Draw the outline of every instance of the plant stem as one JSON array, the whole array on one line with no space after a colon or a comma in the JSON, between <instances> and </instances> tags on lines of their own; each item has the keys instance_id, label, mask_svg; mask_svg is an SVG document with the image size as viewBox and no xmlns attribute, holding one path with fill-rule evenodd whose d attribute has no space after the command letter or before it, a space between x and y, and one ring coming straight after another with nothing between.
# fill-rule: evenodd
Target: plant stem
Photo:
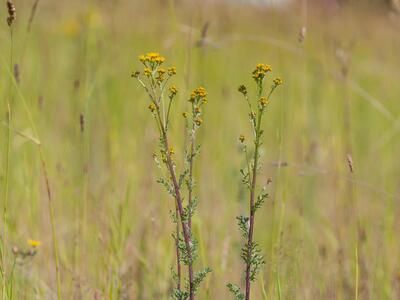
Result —
<instances>
[{"instance_id":1,"label":"plant stem","mask_svg":"<svg viewBox=\"0 0 400 300\"><path fill-rule=\"evenodd\" d=\"M190 146L190 151L189 170L189 180L188 199L188 204L191 209L192 209L192 198L193 178L193 161L194 149L195 137L193 132L191 139ZM188 219L188 225L191 233L192 227L192 223L191 212L189 212Z\"/></svg>"},{"instance_id":2,"label":"plant stem","mask_svg":"<svg viewBox=\"0 0 400 300\"><path fill-rule=\"evenodd\" d=\"M250 220L248 240L247 244L247 248L248 254L247 252L246 275L246 300L250 300L250 294L251 282L250 278L251 272L251 262L253 238L254 226L255 213L254 206L255 193L256 185L257 173L259 153L260 137L261 135L260 130L261 126L261 122L263 111L261 108L259 111L257 123L255 142L254 163L252 173L251 187L250 194L250 203L249 207L250 211Z\"/></svg>"},{"instance_id":3,"label":"plant stem","mask_svg":"<svg viewBox=\"0 0 400 300\"><path fill-rule=\"evenodd\" d=\"M159 108L157 108L157 118L161 125L161 129L162 139L164 145L166 158L166 164L171 177L174 189L175 197L180 219L187 253L189 262L188 264L189 282L189 288L190 300L194 300L193 269L192 257L191 248L192 241L191 240L191 235L189 227L187 223L184 219L184 212L180 190L172 160L171 155L169 151L169 144L165 126L162 121Z\"/></svg>"},{"instance_id":4,"label":"plant stem","mask_svg":"<svg viewBox=\"0 0 400 300\"><path fill-rule=\"evenodd\" d=\"M13 100L13 91L12 84L10 84L10 95L7 102L7 124L8 128L7 135L6 158L5 175L4 191L3 216L4 227L3 228L3 234L2 265L2 270L3 288L2 295L4 300L7 295L6 288L7 280L6 268L7 269L6 263L7 241L7 232L8 222L7 218L8 208L9 177L10 169L11 142L11 133L12 129L11 118L12 118L11 114L12 112L11 107ZM13 74L13 28L10 26L10 66L9 73ZM11 76L11 83L14 79L14 75Z\"/></svg>"},{"instance_id":5,"label":"plant stem","mask_svg":"<svg viewBox=\"0 0 400 300\"><path fill-rule=\"evenodd\" d=\"M11 110L9 100L7 106L7 123L8 127L7 136L6 157L5 176L4 190L3 217L4 226L3 229L3 238L2 245L3 243L2 252L2 269L3 289L2 291L3 295L3 299L5 298L6 288L6 260L7 238L7 228L8 224L7 219L8 206L7 208L8 201L9 179L9 172L11 145Z\"/></svg>"},{"instance_id":6,"label":"plant stem","mask_svg":"<svg viewBox=\"0 0 400 300\"><path fill-rule=\"evenodd\" d=\"M168 170L171 176L174 188L175 195L178 208L179 215L181 222L184 239L189 262L188 266L189 274L189 284L190 300L194 300L193 281L193 265L191 261L192 260L191 245L191 240L190 231L189 227L187 223L183 218L184 213L181 195L179 186L176 177L175 171L169 151L166 151L167 164ZM167 136L163 127L163 138L165 149L169 149L169 146Z\"/></svg>"},{"instance_id":7,"label":"plant stem","mask_svg":"<svg viewBox=\"0 0 400 300\"><path fill-rule=\"evenodd\" d=\"M175 200L176 216L176 239L176 249L177 267L177 274L178 278L177 283L177 290L181 291L181 265L180 260L179 241L179 236L180 232L179 223L179 214L177 202Z\"/></svg>"},{"instance_id":8,"label":"plant stem","mask_svg":"<svg viewBox=\"0 0 400 300\"><path fill-rule=\"evenodd\" d=\"M51 228L52 232L53 246L54 255L56 267L56 271L57 293L57 299L60 300L61 298L61 284L59 264L58 246L56 234L55 223L55 217L53 204L52 197L49 180L47 170L46 164L43 151L41 147L41 145L39 145L39 153L42 166L43 173L45 180L46 188L48 199L49 210L50 214Z\"/></svg>"}]
</instances>

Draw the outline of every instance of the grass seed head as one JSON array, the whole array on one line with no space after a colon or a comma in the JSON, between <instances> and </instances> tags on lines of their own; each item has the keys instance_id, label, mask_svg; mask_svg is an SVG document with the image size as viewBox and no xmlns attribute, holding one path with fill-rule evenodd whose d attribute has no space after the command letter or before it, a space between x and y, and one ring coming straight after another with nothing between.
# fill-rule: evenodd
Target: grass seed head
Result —
<instances>
[{"instance_id":1,"label":"grass seed head","mask_svg":"<svg viewBox=\"0 0 400 300\"><path fill-rule=\"evenodd\" d=\"M15 6L11 0L7 0L6 4L7 4L8 15L7 20L7 25L11 27L16 18L16 10Z\"/></svg>"}]
</instances>

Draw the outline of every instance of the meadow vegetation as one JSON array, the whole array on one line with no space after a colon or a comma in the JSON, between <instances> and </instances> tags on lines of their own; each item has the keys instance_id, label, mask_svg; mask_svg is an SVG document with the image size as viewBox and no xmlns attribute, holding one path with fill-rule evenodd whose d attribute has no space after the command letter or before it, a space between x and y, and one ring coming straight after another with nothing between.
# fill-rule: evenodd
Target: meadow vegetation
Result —
<instances>
[{"instance_id":1,"label":"meadow vegetation","mask_svg":"<svg viewBox=\"0 0 400 300\"><path fill-rule=\"evenodd\" d=\"M3 0L0 10L0 147L1 279L2 299L166 299L191 296L184 283L190 272L188 266L203 275L195 299L233 299L229 289L245 291L245 272L249 258L239 259L245 244L237 225L246 228L249 211L248 163L244 154L244 143L250 147L249 157L260 158L257 177L257 192L267 195L257 210L253 237L260 255L255 279L251 286L251 299L400 299L400 101L400 36L400 16L386 10L351 4L340 7L317 6L313 1L297 1L286 9L254 6L225 1L170 1L90 0L86 1L14 0L15 11ZM133 76L146 76L138 57L154 51L166 59L162 76L174 76L165 91L165 104L171 99L173 107L152 105L150 95ZM237 88L243 84L251 95L254 107L268 105L262 121L262 143L253 152L253 127L246 100ZM271 100L260 101L252 71L259 62L271 65L273 75L266 71L266 94L282 77L284 84L275 91ZM171 173L184 174L182 187L184 195L182 211L177 210L176 186L170 189ZM190 258L192 244L185 240L182 230L185 226L196 240L197 260ZM187 296L179 296L177 252L188 259L182 262L181 292ZM191 207L185 206L189 197L196 200L196 213L192 216ZM172 148L166 145L162 128L167 129ZM193 89L197 100L189 102ZM158 117L156 113L161 106L163 113Z\"/></svg>"}]
</instances>

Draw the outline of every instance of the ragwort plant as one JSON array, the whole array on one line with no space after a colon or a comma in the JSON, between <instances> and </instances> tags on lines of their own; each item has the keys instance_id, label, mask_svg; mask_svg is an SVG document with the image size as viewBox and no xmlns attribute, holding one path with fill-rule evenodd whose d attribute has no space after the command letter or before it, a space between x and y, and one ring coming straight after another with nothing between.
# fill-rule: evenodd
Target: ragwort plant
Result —
<instances>
[{"instance_id":1,"label":"ragwort plant","mask_svg":"<svg viewBox=\"0 0 400 300\"><path fill-rule=\"evenodd\" d=\"M202 124L202 107L207 101L207 91L201 86L192 92L189 98L191 113L182 113L186 124L186 144L184 154L184 167L180 174L176 164L175 152L169 139L169 135L171 112L178 90L175 85L169 85L170 80L176 73L176 67L171 67L166 69L162 67L166 59L157 53L149 53L138 57L144 67L142 71L135 71L132 75L145 90L150 101L149 109L155 120L159 135L159 153L154 153L154 159L157 165L165 171L165 175L157 180L175 200L175 208L171 214L172 220L176 225L176 229L173 235L175 242L177 262L176 271L172 270L175 286L172 293L172 298L178 300L194 300L200 284L212 269L208 268L194 273L194 263L198 255L198 243L192 232L191 220L197 206L197 199L193 194L195 183L193 177L193 169L194 161L200 149L195 140L197 131ZM187 266L187 276L182 275L181 265ZM186 277L186 284L182 286L182 281ZM187 194L187 201L184 200Z\"/></svg>"},{"instance_id":2,"label":"ragwort plant","mask_svg":"<svg viewBox=\"0 0 400 300\"><path fill-rule=\"evenodd\" d=\"M262 144L263 131L262 126L263 117L266 113L270 100L272 94L278 86L282 84L282 80L279 78L274 79L269 89L265 89L265 80L267 75L271 70L270 66L263 64L257 64L255 70L251 73L256 83L256 103L250 99L247 89L243 84L237 89L242 93L248 105L250 122L253 130L253 145L250 150L246 143L246 139L244 135L240 135L239 139L246 159L246 168L241 170L242 182L248 190L249 200L249 210L247 216L242 215L237 217L238 226L244 240L244 244L241 251L241 257L245 265L245 292L243 293L240 286L230 283L227 286L234 296L236 300L250 300L251 283L255 281L258 273L264 262L264 256L253 238L255 222L255 213L262 205L268 196L265 187L260 190L262 191L257 192L257 174L261 168L260 161L260 148Z\"/></svg>"}]
</instances>

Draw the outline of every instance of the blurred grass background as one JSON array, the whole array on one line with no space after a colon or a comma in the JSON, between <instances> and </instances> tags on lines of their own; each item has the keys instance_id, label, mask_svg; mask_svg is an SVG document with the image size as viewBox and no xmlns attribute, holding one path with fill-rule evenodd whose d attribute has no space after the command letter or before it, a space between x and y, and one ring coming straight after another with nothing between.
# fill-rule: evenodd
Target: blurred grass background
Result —
<instances>
[{"instance_id":1,"label":"blurred grass background","mask_svg":"<svg viewBox=\"0 0 400 300\"><path fill-rule=\"evenodd\" d=\"M158 143L145 94L129 76L139 66L137 55L158 50L179 70L175 83L180 87L179 102L172 113L177 117L172 129L176 157L182 156L182 112L186 110L189 91L199 85L204 85L210 94L200 138L203 148L196 167L200 205L194 224L201 251L199 265L211 266L213 270L198 299L231 299L225 284L231 281L240 282L243 268L239 257L240 247L235 217L246 209L247 198L240 184L239 168L244 164L237 142L239 134L251 135L246 106L236 88L243 83L254 88L250 73L257 62L271 64L274 75L284 78L284 86L275 94L266 119L262 174L263 186L270 177L269 199L257 216L255 236L266 255L266 264L258 282L253 287L254 299L355 299L356 273L358 269L358 299L400 299L400 167L399 163L400 97L400 18L385 7L353 3L297 1L286 7L249 5L243 2L189 1L100 1L59 1L41 0L29 36L25 33L33 1L15 1L17 17L13 35L14 44L13 57L20 70L19 88L12 91L7 70L10 59L10 41L5 9L0 9L0 34L1 72L0 78L1 118L0 152L2 161L1 185L3 190L6 135L6 99L14 94L12 127L32 137L33 132L18 92L25 97L37 126L48 164L50 184L53 192L61 263L63 299L167 299L172 285L170 271L175 262L169 215L173 202L155 181L159 173L153 162L152 153ZM56 294L51 234L46 193L36 145L17 133L12 136L10 182L8 259L12 261L12 245L25 249L28 237L43 241L37 255L17 265L14 277L14 299L54 299ZM350 173L347 160L348 154L352 157L355 173ZM301 27L306 27L305 41L299 42ZM85 118L85 132L80 131L80 114Z\"/></svg>"}]
</instances>

